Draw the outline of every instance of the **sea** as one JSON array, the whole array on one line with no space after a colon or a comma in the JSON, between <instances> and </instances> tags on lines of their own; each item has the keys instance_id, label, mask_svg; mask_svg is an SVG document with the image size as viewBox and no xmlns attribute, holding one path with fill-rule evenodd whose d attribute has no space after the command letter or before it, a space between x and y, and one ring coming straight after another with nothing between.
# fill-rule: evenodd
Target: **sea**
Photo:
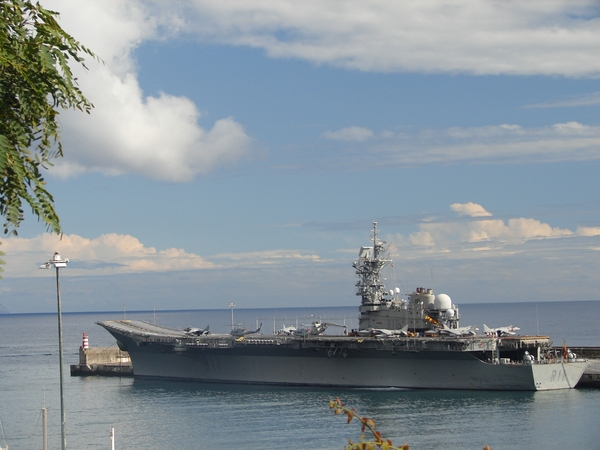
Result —
<instances>
[{"instance_id":1,"label":"sea","mask_svg":"<svg viewBox=\"0 0 600 450\"><path fill-rule=\"evenodd\" d=\"M439 390L302 388L177 382L113 377L71 377L69 365L77 363L83 332L87 333L91 347L115 346L115 340L95 322L114 319L137 319L178 328L210 326L212 332L228 332L233 323L253 329L258 323L267 334L284 326L308 323L316 319L357 327L357 306L343 307L198 310L174 311L63 313L64 378L67 445L68 449L111 449L110 429L114 428L114 441L116 450L263 449L343 449L349 440L357 441L361 434L360 426L329 409L329 401L338 398L362 416L372 418L381 434L398 446L408 443L411 449L481 449L488 444L493 449L600 449L600 389L578 389L544 392L496 392ZM11 450L42 449L41 409L48 410L48 440L50 449L60 449L61 443L58 339L57 314L8 314L0 316L0 446ZM472 325L482 329L483 323L491 327L513 325L521 327L520 334L548 334L557 346L600 346L600 301L564 301L532 303L460 304L461 325Z\"/></svg>"}]
</instances>

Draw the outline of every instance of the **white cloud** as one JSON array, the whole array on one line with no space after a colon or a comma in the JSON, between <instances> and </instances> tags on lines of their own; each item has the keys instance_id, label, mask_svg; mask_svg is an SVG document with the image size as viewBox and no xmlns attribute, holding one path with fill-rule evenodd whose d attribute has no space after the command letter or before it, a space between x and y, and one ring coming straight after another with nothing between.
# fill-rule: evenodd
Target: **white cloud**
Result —
<instances>
[{"instance_id":1,"label":"white cloud","mask_svg":"<svg viewBox=\"0 0 600 450\"><path fill-rule=\"evenodd\" d=\"M450 205L451 209L461 215L467 215L473 217L491 216L492 214L488 212L480 205L472 202L467 202L469 203L463 204L457 203Z\"/></svg>"},{"instance_id":2,"label":"white cloud","mask_svg":"<svg viewBox=\"0 0 600 450\"><path fill-rule=\"evenodd\" d=\"M219 261L228 266L249 266L253 267L269 265L281 265L289 263L295 264L305 262L318 262L322 261L318 255L302 250L294 250L279 249L275 250L269 250L253 252L231 253L223 253L215 255L211 258L215 261Z\"/></svg>"},{"instance_id":3,"label":"white cloud","mask_svg":"<svg viewBox=\"0 0 600 450\"><path fill-rule=\"evenodd\" d=\"M230 117L217 120L212 129L206 130L197 124L200 114L195 104L185 97L178 97L163 93L156 97L144 95L139 86L132 51L144 40L159 38L158 30L167 29L175 33L181 19L175 15L176 8L155 10L142 2L120 1L103 2L97 1L49 0L47 6L61 12L61 26L104 60L104 64L87 60L89 71L76 70L82 90L96 107L90 116L74 110L61 113L65 157L56 163L52 173L65 177L94 170L112 176L132 171L151 178L176 182L192 180L196 174L205 174L219 165L236 161L249 152L252 141L241 126Z\"/></svg>"},{"instance_id":4,"label":"white cloud","mask_svg":"<svg viewBox=\"0 0 600 450\"><path fill-rule=\"evenodd\" d=\"M465 222L426 223L420 225L420 229L429 233L438 245L449 246L455 246L466 243L468 244L480 242L494 242L498 244L508 244L512 245L535 239L569 237L576 235L572 231L551 226L531 218L511 218L505 221L498 219L484 219Z\"/></svg>"},{"instance_id":5,"label":"white cloud","mask_svg":"<svg viewBox=\"0 0 600 450\"><path fill-rule=\"evenodd\" d=\"M579 227L574 231L564 228L556 227L533 218L517 217L506 220L487 218L492 215L480 205L470 202L465 204L456 203L450 207L461 216L469 216L469 220L461 219L449 219L438 221L424 221L418 225L418 230L411 233L406 237L400 234L390 236L388 240L398 247L403 258L442 257L464 257L468 255L475 258L479 257L478 253L484 252L488 255L502 256L522 251L526 243L534 241L542 241L546 243L539 248L548 248L553 246L552 242L577 239L582 249L591 250L597 242L584 243L586 238L600 236L600 227Z\"/></svg>"},{"instance_id":6,"label":"white cloud","mask_svg":"<svg viewBox=\"0 0 600 450\"><path fill-rule=\"evenodd\" d=\"M118 310L126 301L128 309L173 309L172 298L177 298L179 308L212 308L215 298L243 298L247 306L264 306L265 297L279 307L297 305L309 298L316 304L323 301L346 302L353 297L351 269L346 254L343 264L323 258L311 251L282 249L254 252L218 254L206 259L182 249L173 248L161 250L146 246L133 236L110 234L90 239L75 235L56 236L44 234L31 239L9 237L2 242L6 271L0 290L4 294L2 303L13 312L51 311L56 307L45 278L53 278L52 271L37 270L37 265L47 261L56 250L72 261L62 275L73 278L69 283L65 311ZM440 221L428 218L411 234L386 236L385 240L391 243L395 269L400 276L397 282L410 288L427 283L435 276L435 283L462 302L503 301L498 295L506 285L516 286L512 301L530 301L530 287L534 284L536 293L546 299L586 299L598 292L595 264L600 248L600 228L580 226L574 231L553 226L533 218L518 217L501 220L486 216L461 218L457 216ZM454 207L477 212L477 204L471 207ZM482 301L481 292L490 293ZM356 256L356 247L352 247L352 257ZM174 295L164 296L165 290Z\"/></svg>"},{"instance_id":7,"label":"white cloud","mask_svg":"<svg viewBox=\"0 0 600 450\"><path fill-rule=\"evenodd\" d=\"M300 2L289 0L270 1L262 0L198 0L187 3L192 5L186 15L188 30L210 41L264 49L270 57L300 59L367 71L390 72L441 72L478 74L561 75L576 77L600 75L599 18L597 5L593 0L537 2L495 2L484 0L462 0L449 3L443 0L394 2L375 0L355 0L337 1L307 0Z\"/></svg>"},{"instance_id":8,"label":"white cloud","mask_svg":"<svg viewBox=\"0 0 600 450\"><path fill-rule=\"evenodd\" d=\"M583 161L600 159L600 126L582 124L578 122L568 122L535 128L527 128L512 124L465 128L455 127L444 130L423 129L412 132L404 132L393 138L380 139L362 144L355 144L352 150L357 152L357 158L334 162L338 168L343 163L378 166L403 165L420 165L438 163L468 162L473 163L541 163L571 161ZM344 156L349 151L344 148Z\"/></svg>"},{"instance_id":9,"label":"white cloud","mask_svg":"<svg viewBox=\"0 0 600 450\"><path fill-rule=\"evenodd\" d=\"M526 105L522 108L547 108L570 107L587 106L600 105L600 92L595 92L589 94L578 96L571 97L563 100L559 100L546 102L536 104Z\"/></svg>"},{"instance_id":10,"label":"white cloud","mask_svg":"<svg viewBox=\"0 0 600 450\"><path fill-rule=\"evenodd\" d=\"M337 131L329 131L325 132L322 136L328 139L348 141L365 141L371 139L374 135L373 131L364 127L352 126L353 127L344 128Z\"/></svg>"},{"instance_id":11,"label":"white cloud","mask_svg":"<svg viewBox=\"0 0 600 450\"><path fill-rule=\"evenodd\" d=\"M16 237L10 237L3 240L2 250L6 253L5 260L8 263L4 266L7 277L27 277L44 275L37 269L37 265L49 260L55 251L59 251L64 258L70 258L69 275L95 275L201 269L213 268L215 265L199 256L181 249L171 248L163 250L158 250L152 247L146 247L136 238L129 235L107 234L94 239L89 239L76 235L67 235L59 236L45 233L29 239Z\"/></svg>"},{"instance_id":12,"label":"white cloud","mask_svg":"<svg viewBox=\"0 0 600 450\"><path fill-rule=\"evenodd\" d=\"M3 258L7 263L4 267L6 277L20 277L43 276L42 271L38 271L38 265L48 261L56 250L64 257L70 260L68 268L69 276L97 276L136 273L177 271L222 268L245 267L279 266L308 263L323 262L320 256L309 251L280 249L252 252L224 253L211 256L209 260L183 249L171 248L160 250L153 247L147 247L134 236L111 233L90 239L73 234L60 236L45 233L32 238L8 237L2 241L2 250L7 254Z\"/></svg>"},{"instance_id":13,"label":"white cloud","mask_svg":"<svg viewBox=\"0 0 600 450\"><path fill-rule=\"evenodd\" d=\"M578 227L575 233L580 236L600 236L600 227Z\"/></svg>"},{"instance_id":14,"label":"white cloud","mask_svg":"<svg viewBox=\"0 0 600 450\"><path fill-rule=\"evenodd\" d=\"M422 230L411 234L410 233L409 240L412 245L419 246L431 247L435 246L435 242L433 236L427 231Z\"/></svg>"},{"instance_id":15,"label":"white cloud","mask_svg":"<svg viewBox=\"0 0 600 450\"><path fill-rule=\"evenodd\" d=\"M480 0L458 1L450 5L441 0L427 2L335 1L228 1L212 0L171 2L115 0L103 1L47 0L47 6L60 12L63 27L102 58L105 65L88 60L90 72L77 71L82 89L96 106L90 116L69 110L61 114L66 157L58 161L51 173L66 177L92 171L115 175L131 172L157 179L176 182L190 180L221 165L238 161L251 151L253 141L232 117L222 118L206 129L198 124L201 115L196 105L187 98L166 93L146 97L139 86L133 52L142 42L193 35L211 42L262 48L272 57L292 57L368 71L459 72L478 74L559 74L569 76L596 76L600 74L599 19L593 2L510 2L502 4ZM515 124L465 129L454 128L440 132L424 130L417 136L384 131L377 136L372 130L354 126L322 134L327 138L356 143L375 141L368 149L383 164L414 164L456 161L550 161L598 159L600 152L600 127L560 123L570 129L551 127L524 130Z\"/></svg>"}]
</instances>

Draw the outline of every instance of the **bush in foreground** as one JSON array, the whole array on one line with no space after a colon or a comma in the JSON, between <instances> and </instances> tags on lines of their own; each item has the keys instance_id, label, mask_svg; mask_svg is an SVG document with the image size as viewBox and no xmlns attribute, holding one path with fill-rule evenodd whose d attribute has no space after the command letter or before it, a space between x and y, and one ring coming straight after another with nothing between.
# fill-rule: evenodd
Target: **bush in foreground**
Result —
<instances>
[{"instance_id":1,"label":"bush in foreground","mask_svg":"<svg viewBox=\"0 0 600 450\"><path fill-rule=\"evenodd\" d=\"M329 402L329 408L334 410L334 414L338 415L343 414L347 417L348 424L356 418L361 423L361 435L358 442L349 441L348 445L345 446L345 450L373 450L377 449L388 450L409 450L409 445L405 444L400 447L394 446L391 440L384 438L380 432L376 430L375 423L373 419L360 416L355 408L348 407L338 398ZM490 446L485 446L482 450L491 450Z\"/></svg>"}]
</instances>

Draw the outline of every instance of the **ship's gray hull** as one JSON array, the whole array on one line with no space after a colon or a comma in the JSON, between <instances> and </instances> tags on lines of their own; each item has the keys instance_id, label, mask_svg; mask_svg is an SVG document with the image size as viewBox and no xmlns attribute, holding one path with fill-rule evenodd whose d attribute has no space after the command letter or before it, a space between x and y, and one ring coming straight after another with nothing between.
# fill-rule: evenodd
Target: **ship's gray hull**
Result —
<instances>
[{"instance_id":1,"label":"ship's gray hull","mask_svg":"<svg viewBox=\"0 0 600 450\"><path fill-rule=\"evenodd\" d=\"M587 366L585 362L534 364L493 364L483 361L480 353L469 351L411 349L410 344L400 348L401 341L379 341L371 346L368 339L333 338L323 342L311 343L301 339L282 339L262 335L259 339L234 339L230 338L190 339L183 334L177 335L173 329L164 334L128 329L120 320L121 326L111 322L99 323L113 334L123 349L130 353L135 377L144 377L211 382L381 388L389 387L408 388L497 390L544 390L573 388ZM411 342L405 339L404 344Z\"/></svg>"}]
</instances>

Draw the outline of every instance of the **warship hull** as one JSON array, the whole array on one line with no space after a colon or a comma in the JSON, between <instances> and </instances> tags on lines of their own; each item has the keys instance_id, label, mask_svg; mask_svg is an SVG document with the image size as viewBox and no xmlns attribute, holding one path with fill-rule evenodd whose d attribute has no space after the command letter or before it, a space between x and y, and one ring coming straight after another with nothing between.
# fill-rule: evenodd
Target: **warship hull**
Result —
<instances>
[{"instance_id":1,"label":"warship hull","mask_svg":"<svg viewBox=\"0 0 600 450\"><path fill-rule=\"evenodd\" d=\"M135 377L227 383L268 384L272 385L383 388L457 389L482 390L548 390L574 388L586 368L587 362L550 361L525 363L492 363L492 357L497 350L497 339L483 337L459 339L394 337L384 338L337 336L316 336L308 338L272 336L266 335L234 338L228 335L215 335L191 337L183 331L161 327L138 321L122 321L98 322L116 338L120 348L130 353Z\"/></svg>"}]
</instances>

